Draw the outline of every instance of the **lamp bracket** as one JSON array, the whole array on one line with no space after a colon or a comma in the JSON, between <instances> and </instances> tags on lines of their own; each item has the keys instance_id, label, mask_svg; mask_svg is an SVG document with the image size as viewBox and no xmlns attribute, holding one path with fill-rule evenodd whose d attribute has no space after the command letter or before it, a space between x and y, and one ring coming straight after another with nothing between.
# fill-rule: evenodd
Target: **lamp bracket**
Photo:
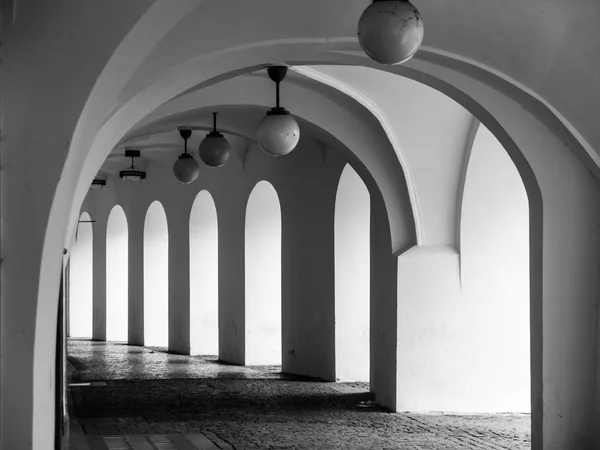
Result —
<instances>
[{"instance_id":1,"label":"lamp bracket","mask_svg":"<svg viewBox=\"0 0 600 450\"><path fill-rule=\"evenodd\" d=\"M189 128L179 127L178 130L182 139L186 140L190 138L192 133L192 130Z\"/></svg>"},{"instance_id":2,"label":"lamp bracket","mask_svg":"<svg viewBox=\"0 0 600 450\"><path fill-rule=\"evenodd\" d=\"M136 150L126 149L125 152L125 157L136 158L136 157L140 157L140 150Z\"/></svg>"},{"instance_id":3,"label":"lamp bracket","mask_svg":"<svg viewBox=\"0 0 600 450\"><path fill-rule=\"evenodd\" d=\"M284 80L287 74L288 68L285 66L270 66L267 68L267 72L270 79L276 83L279 83Z\"/></svg>"},{"instance_id":4,"label":"lamp bracket","mask_svg":"<svg viewBox=\"0 0 600 450\"><path fill-rule=\"evenodd\" d=\"M274 107L265 113L269 116L278 115L289 115L290 113L288 110L283 107Z\"/></svg>"}]
</instances>

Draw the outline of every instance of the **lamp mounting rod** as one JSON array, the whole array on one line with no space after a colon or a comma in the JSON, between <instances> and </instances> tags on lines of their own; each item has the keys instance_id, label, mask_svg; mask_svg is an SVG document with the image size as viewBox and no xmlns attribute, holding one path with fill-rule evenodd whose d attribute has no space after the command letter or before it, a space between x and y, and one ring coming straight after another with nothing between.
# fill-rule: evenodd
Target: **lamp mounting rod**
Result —
<instances>
[{"instance_id":1,"label":"lamp mounting rod","mask_svg":"<svg viewBox=\"0 0 600 450\"><path fill-rule=\"evenodd\" d=\"M276 83L276 107L280 109L280 84L285 78L287 74L288 68L285 66L271 66L267 68L267 72L270 79Z\"/></svg>"},{"instance_id":2,"label":"lamp mounting rod","mask_svg":"<svg viewBox=\"0 0 600 450\"><path fill-rule=\"evenodd\" d=\"M217 112L213 112L213 130L216 134L217 130L216 124L217 122Z\"/></svg>"},{"instance_id":3,"label":"lamp mounting rod","mask_svg":"<svg viewBox=\"0 0 600 450\"><path fill-rule=\"evenodd\" d=\"M184 153L187 154L187 142L190 137L191 137L192 131L190 128L184 127L178 127L178 130L182 139L184 139Z\"/></svg>"}]
</instances>

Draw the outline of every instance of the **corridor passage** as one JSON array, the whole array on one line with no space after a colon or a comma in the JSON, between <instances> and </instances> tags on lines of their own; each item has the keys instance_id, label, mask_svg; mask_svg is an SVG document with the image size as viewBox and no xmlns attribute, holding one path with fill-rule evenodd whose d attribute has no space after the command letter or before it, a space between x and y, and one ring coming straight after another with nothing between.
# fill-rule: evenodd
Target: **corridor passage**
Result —
<instances>
[{"instance_id":1,"label":"corridor passage","mask_svg":"<svg viewBox=\"0 0 600 450\"><path fill-rule=\"evenodd\" d=\"M277 366L244 367L219 364L214 357L194 357L169 354L163 349L70 339L68 346L69 359L77 370L69 391L72 431L71 450L162 450L263 449L528 449L530 445L530 415L497 415L461 416L445 414L395 414L375 406L367 385L360 383L327 383L281 374Z\"/></svg>"}]
</instances>

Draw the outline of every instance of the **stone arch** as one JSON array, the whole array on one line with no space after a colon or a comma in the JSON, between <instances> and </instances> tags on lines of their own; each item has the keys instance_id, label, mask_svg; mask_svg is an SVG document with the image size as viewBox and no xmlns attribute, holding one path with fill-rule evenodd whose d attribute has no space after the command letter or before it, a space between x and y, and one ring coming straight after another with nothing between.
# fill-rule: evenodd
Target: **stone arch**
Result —
<instances>
[{"instance_id":1,"label":"stone arch","mask_svg":"<svg viewBox=\"0 0 600 450\"><path fill-rule=\"evenodd\" d=\"M578 180L575 184L561 183L570 189L562 198L574 200L567 205L568 215L597 223L598 219L592 211L597 195L593 180L589 178L584 166L572 158L567 145L559 141L548 126L541 122L536 112L522 111L521 103L506 98L506 92L480 82L489 73L467 75L460 64L454 64L458 58L451 59L449 63L416 58L410 67L431 83L445 84L446 91L453 90L476 116L501 139L503 145L511 154L526 184L530 202L532 239L532 307L535 312L532 316L536 335L532 342L532 356L535 375L534 404L534 431L541 433L542 404L548 405L548 421L544 428L548 433L559 432L567 425L560 425L559 416L564 404L582 401L585 406L572 422L581 423L586 435L592 427L595 408L584 392L597 374L590 374L582 385L570 393L568 401L561 399L562 404L551 398L552 386L547 386L544 395L542 384L542 365L567 367L591 356L593 351L585 341L596 342L591 332L582 337L571 337L569 348L580 343L585 350L578 355L563 352L556 356L548 349L561 346L547 345L542 349L543 330L557 323L556 307L560 310L560 296L581 298L582 311L587 311L591 304L596 285L590 282L587 271L583 270L572 283L560 283L569 275L560 273L559 265L543 264L543 258L558 258L558 249L551 243L563 241L567 235L579 236L567 260L577 260L583 267L594 267L598 256L595 249L583 250L585 230L581 223L569 224L556 215L542 216L542 202L562 204L559 194L545 177L558 165L567 165L569 170L559 175L560 179ZM57 301L49 298L57 292L57 282L51 280L51 273L58 263L55 257L60 249L58 244L49 244L64 234L68 222L63 217L71 203L75 211L80 204L68 191L74 187L71 181L65 181L54 196L59 205L51 210L49 223L44 232L44 247L41 278L36 293L38 319L35 323L34 362L34 384L41 387L44 368L51 359L43 356L49 348L41 342L47 342L51 327L44 326L41 319ZM525 128L541 133L560 158L548 163L538 150L549 146L529 140ZM335 49L326 48L322 53L330 52L320 59L306 52L304 61L325 62L342 61L346 56L333 55ZM93 169L99 165L92 163L82 176L84 183L91 180ZM279 60L280 52L274 52L262 61ZM573 292L565 293L554 286L573 286ZM553 308L542 309L546 293ZM556 228L542 227L544 221L556 221ZM535 447L542 445L541 435L534 434ZM586 329L595 330L595 325L589 324L582 312ZM565 377L561 376L556 388L565 387ZM570 142L579 140L570 129ZM335 38L318 44L330 46ZM349 46L348 53L357 49ZM528 152L526 158L520 151ZM574 201L581 196L582 202ZM553 207L544 211L560 209Z\"/></svg>"}]
</instances>

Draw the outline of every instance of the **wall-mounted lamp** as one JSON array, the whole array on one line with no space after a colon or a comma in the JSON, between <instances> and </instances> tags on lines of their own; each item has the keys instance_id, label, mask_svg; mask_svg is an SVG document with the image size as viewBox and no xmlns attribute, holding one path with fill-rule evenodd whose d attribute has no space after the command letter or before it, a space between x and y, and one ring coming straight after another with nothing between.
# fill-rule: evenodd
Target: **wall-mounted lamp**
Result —
<instances>
[{"instance_id":1,"label":"wall-mounted lamp","mask_svg":"<svg viewBox=\"0 0 600 450\"><path fill-rule=\"evenodd\" d=\"M92 182L90 188L91 189L101 189L105 187L106 185L106 181L105 179L95 178Z\"/></svg>"},{"instance_id":2,"label":"wall-mounted lamp","mask_svg":"<svg viewBox=\"0 0 600 450\"><path fill-rule=\"evenodd\" d=\"M141 170L134 165L134 158L140 157L140 150L125 150L125 157L131 157L131 166L128 168L119 172L119 177L127 181L138 182L146 178L146 172Z\"/></svg>"}]
</instances>

